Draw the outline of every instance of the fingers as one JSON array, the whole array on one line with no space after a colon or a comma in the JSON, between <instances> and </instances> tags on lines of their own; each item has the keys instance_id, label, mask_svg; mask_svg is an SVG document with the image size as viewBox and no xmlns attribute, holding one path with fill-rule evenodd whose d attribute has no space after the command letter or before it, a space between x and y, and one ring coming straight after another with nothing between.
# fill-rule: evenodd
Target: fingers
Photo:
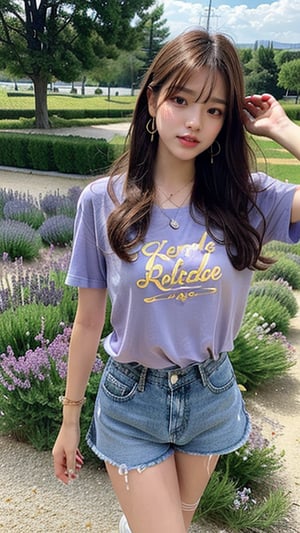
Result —
<instances>
[{"instance_id":1,"label":"fingers","mask_svg":"<svg viewBox=\"0 0 300 533\"><path fill-rule=\"evenodd\" d=\"M54 462L54 468L55 476L61 481L65 484L69 484L69 483L77 478L78 474L82 467L84 462L83 457L79 449L76 449L75 453L71 452L65 453L65 451L56 451L55 448L53 452Z\"/></svg>"},{"instance_id":2,"label":"fingers","mask_svg":"<svg viewBox=\"0 0 300 533\"><path fill-rule=\"evenodd\" d=\"M266 94L264 95L255 95L249 96L244 99L244 108L252 117L256 118L267 112L270 108L272 103L272 97Z\"/></svg>"}]
</instances>

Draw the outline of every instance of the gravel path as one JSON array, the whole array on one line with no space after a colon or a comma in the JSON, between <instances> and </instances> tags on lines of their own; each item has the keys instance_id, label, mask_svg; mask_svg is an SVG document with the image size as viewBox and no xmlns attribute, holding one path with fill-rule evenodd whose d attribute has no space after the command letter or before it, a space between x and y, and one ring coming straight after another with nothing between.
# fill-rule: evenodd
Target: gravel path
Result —
<instances>
[{"instance_id":1,"label":"gravel path","mask_svg":"<svg viewBox=\"0 0 300 533\"><path fill-rule=\"evenodd\" d=\"M110 486L106 472L91 465L85 465L78 480L68 487L59 483L54 477L50 452L38 452L29 445L1 436L0 444L0 531L23 533L41 532L56 533L62 531L68 533L80 533L86 531L92 531L96 533L117 533L121 512ZM283 484L290 493L292 502L291 514L282 529L277 528L276 533L300 533L300 473L299 466L300 444L300 424L299 420L300 392L300 312L297 317L293 319L289 339L297 348L298 360L297 365L284 377L258 389L255 395L249 402L250 411L255 414L255 421L260 420L266 437L275 445L278 451L285 450L285 467L280 476ZM64 193L73 185L84 185L88 181L77 176L62 176L22 171L13 171L1 168L0 173L0 186L30 193L38 197L39 193L52 192L58 189ZM193 524L190 533L225 533L227 532L207 523ZM296 294L300 306L300 291Z\"/></svg>"}]
</instances>

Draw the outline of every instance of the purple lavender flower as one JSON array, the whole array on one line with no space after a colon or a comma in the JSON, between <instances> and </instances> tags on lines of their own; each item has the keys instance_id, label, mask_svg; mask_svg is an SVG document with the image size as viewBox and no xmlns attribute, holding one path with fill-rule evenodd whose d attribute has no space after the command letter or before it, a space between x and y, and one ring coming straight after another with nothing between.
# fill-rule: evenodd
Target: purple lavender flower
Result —
<instances>
[{"instance_id":1,"label":"purple lavender flower","mask_svg":"<svg viewBox=\"0 0 300 533\"><path fill-rule=\"evenodd\" d=\"M71 327L64 327L63 332L56 337L50 344L44 336L44 324L42 320L41 333L35 337L41 344L34 350L28 349L24 356L16 357L11 347L8 346L6 352L0 355L0 385L9 392L19 389L29 389L35 386L36 382L43 382L47 380L51 380L53 369L62 380L66 379L68 353L71 334ZM100 358L97 358L92 370L92 372L98 374L103 370L103 363Z\"/></svg>"},{"instance_id":2,"label":"purple lavender flower","mask_svg":"<svg viewBox=\"0 0 300 533\"><path fill-rule=\"evenodd\" d=\"M39 233L27 224L22 222L11 220L0 220L0 254L7 253L11 259L15 259L17 257L22 257L29 260L34 258L38 255L41 243Z\"/></svg>"},{"instance_id":3,"label":"purple lavender flower","mask_svg":"<svg viewBox=\"0 0 300 533\"><path fill-rule=\"evenodd\" d=\"M58 245L63 245L70 244L73 238L73 234L74 218L63 215L58 215L49 218L44 222L40 228L40 234L44 242L53 244Z\"/></svg>"}]
</instances>

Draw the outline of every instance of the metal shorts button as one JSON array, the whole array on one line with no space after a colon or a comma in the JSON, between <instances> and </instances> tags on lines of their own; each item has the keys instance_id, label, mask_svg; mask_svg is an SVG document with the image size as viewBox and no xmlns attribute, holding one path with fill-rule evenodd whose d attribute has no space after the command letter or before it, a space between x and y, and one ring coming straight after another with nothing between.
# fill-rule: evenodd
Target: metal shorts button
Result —
<instances>
[{"instance_id":1,"label":"metal shorts button","mask_svg":"<svg viewBox=\"0 0 300 533\"><path fill-rule=\"evenodd\" d=\"M171 384L174 385L177 383L178 379L179 379L177 374L172 374L170 378Z\"/></svg>"}]
</instances>

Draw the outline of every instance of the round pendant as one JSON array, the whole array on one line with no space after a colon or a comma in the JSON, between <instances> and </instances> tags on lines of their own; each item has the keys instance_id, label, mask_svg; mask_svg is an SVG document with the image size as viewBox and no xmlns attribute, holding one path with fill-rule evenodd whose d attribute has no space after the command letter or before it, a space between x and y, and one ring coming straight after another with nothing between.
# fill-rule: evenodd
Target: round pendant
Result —
<instances>
[{"instance_id":1,"label":"round pendant","mask_svg":"<svg viewBox=\"0 0 300 533\"><path fill-rule=\"evenodd\" d=\"M171 219L169 223L170 227L175 230L179 229L179 227L180 227L178 222L174 219Z\"/></svg>"}]
</instances>

